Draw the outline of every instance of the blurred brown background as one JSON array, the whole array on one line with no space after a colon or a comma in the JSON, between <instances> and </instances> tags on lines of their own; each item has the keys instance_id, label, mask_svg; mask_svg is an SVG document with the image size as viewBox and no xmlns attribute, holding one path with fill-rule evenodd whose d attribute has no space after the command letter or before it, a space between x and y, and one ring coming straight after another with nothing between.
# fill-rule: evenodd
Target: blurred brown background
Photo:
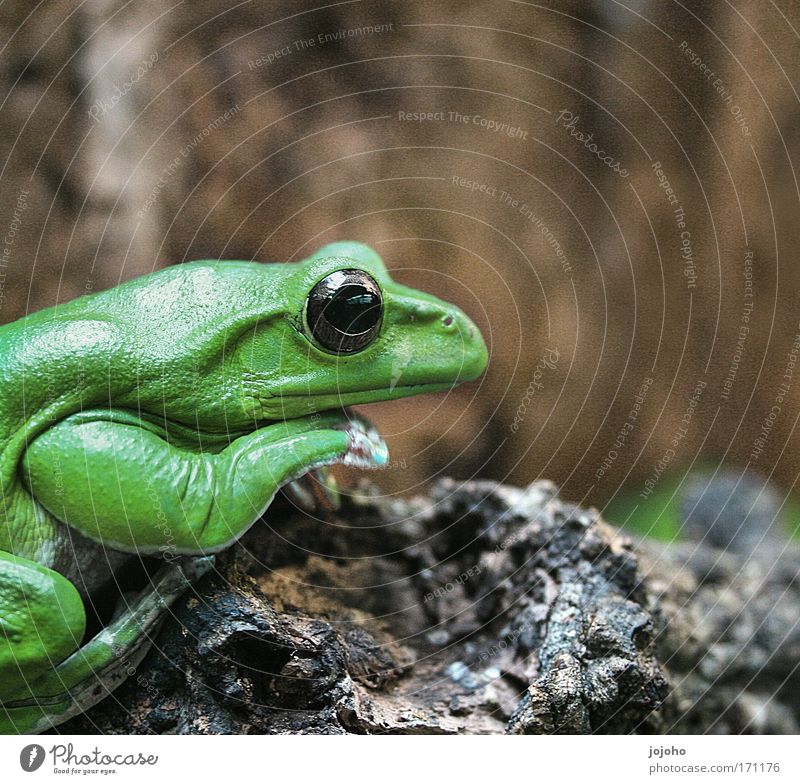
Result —
<instances>
[{"instance_id":1,"label":"blurred brown background","mask_svg":"<svg viewBox=\"0 0 800 784\"><path fill-rule=\"evenodd\" d=\"M793 368L793 342L800 329L799 203L800 8L792 1L719 3L629 2L355 2L325 7L303 2L51 2L35 7L23 2L3 3L0 156L3 193L0 319L10 321L32 310L125 280L162 266L196 258L297 259L329 241L349 238L374 244L401 280L455 301L476 318L492 347L491 367L484 381L451 393L370 408L393 449L394 466L383 479L391 490L410 491L437 473L487 476L525 484L541 475L562 484L568 497L604 505L625 481L640 489L699 458L751 468L791 488L798 476L800 367ZM408 117L419 112L435 113L421 122Z\"/></svg>"}]
</instances>

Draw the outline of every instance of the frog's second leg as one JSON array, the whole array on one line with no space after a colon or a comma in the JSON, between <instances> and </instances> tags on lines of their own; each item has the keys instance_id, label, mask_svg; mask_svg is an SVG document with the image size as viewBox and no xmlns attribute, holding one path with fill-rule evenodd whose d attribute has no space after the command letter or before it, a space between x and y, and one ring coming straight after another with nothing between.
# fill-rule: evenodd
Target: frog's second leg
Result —
<instances>
[{"instance_id":1,"label":"frog's second leg","mask_svg":"<svg viewBox=\"0 0 800 784\"><path fill-rule=\"evenodd\" d=\"M83 604L77 589L63 576L34 562L0 551L0 702L25 693L27 685L37 680L79 647L85 630L86 619ZM3 714L0 710L0 726Z\"/></svg>"},{"instance_id":2,"label":"frog's second leg","mask_svg":"<svg viewBox=\"0 0 800 784\"><path fill-rule=\"evenodd\" d=\"M130 676L148 650L156 627L173 601L183 594L188 585L211 568L214 558L185 559L165 565L153 578L147 589L117 618L83 646L78 648L85 624L83 607L76 589L61 576L34 563L0 553L0 624L9 616L11 622L3 625L7 640L0 639L0 734L40 732L84 711L104 698L123 680ZM46 581L51 586L47 591L41 587ZM25 613L20 613L18 607L31 608ZM5 568L9 558L12 566Z\"/></svg>"},{"instance_id":3,"label":"frog's second leg","mask_svg":"<svg viewBox=\"0 0 800 784\"><path fill-rule=\"evenodd\" d=\"M340 414L324 414L267 426L236 439L218 453L205 453L169 443L158 431L126 421L116 421L107 412L85 412L65 419L33 440L23 458L22 477L33 497L53 515L90 538L118 550L142 553L169 552L195 555L219 551L243 534L261 515L281 486L314 468L338 462L370 467L386 462L386 448L376 433L359 420Z\"/></svg>"}]
</instances>

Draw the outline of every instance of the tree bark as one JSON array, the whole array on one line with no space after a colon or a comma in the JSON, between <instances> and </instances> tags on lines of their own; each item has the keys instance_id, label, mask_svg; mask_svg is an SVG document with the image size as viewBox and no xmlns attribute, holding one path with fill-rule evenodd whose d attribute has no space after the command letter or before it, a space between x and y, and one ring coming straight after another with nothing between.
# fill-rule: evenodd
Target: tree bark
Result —
<instances>
[{"instance_id":1,"label":"tree bark","mask_svg":"<svg viewBox=\"0 0 800 784\"><path fill-rule=\"evenodd\" d=\"M740 732L795 733L800 731L797 664L799 658L797 551L791 544L766 559L690 543L668 546L647 541L636 544L591 511L560 501L555 486L540 481L523 490L486 481L461 483L444 479L426 495L409 500L385 499L365 483L330 520L312 519L281 501L236 547L218 557L217 568L182 599L162 627L148 656L116 692L89 712L58 729L69 732L136 733L627 733Z\"/></svg>"}]
</instances>

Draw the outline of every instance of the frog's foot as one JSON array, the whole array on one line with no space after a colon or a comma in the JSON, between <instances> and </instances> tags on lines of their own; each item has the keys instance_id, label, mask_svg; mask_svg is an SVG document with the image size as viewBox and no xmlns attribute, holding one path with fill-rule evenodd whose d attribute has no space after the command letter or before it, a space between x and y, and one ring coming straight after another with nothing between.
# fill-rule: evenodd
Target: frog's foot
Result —
<instances>
[{"instance_id":1,"label":"frog's foot","mask_svg":"<svg viewBox=\"0 0 800 784\"><path fill-rule=\"evenodd\" d=\"M308 513L336 512L340 507L340 496L337 480L328 466L320 466L285 484L282 490L289 500ZM385 466L389 454L385 443L373 425L365 418L354 415L350 410L345 410L344 414L347 418L339 427L349 435L350 447L340 460L341 463L365 468L380 468Z\"/></svg>"},{"instance_id":2,"label":"frog's foot","mask_svg":"<svg viewBox=\"0 0 800 784\"><path fill-rule=\"evenodd\" d=\"M60 574L31 561L0 550L0 733L31 732L42 712L23 708L10 713L5 709L15 701L30 697L30 685L37 682L80 646L85 630L86 620L83 602L75 586Z\"/></svg>"},{"instance_id":3,"label":"frog's foot","mask_svg":"<svg viewBox=\"0 0 800 784\"><path fill-rule=\"evenodd\" d=\"M320 514L324 512L336 512L340 507L340 495L336 478L328 467L321 467L312 470L283 486L281 490L290 501L302 510L310 514Z\"/></svg>"},{"instance_id":4,"label":"frog's foot","mask_svg":"<svg viewBox=\"0 0 800 784\"><path fill-rule=\"evenodd\" d=\"M337 429L341 429L348 435L349 445L347 452L341 457L342 464L363 468L383 468L388 461L388 448L375 427L366 419L346 409L343 413L345 418Z\"/></svg>"},{"instance_id":5,"label":"frog's foot","mask_svg":"<svg viewBox=\"0 0 800 784\"><path fill-rule=\"evenodd\" d=\"M0 728L18 732L40 732L83 712L110 694L123 680L134 675L139 664L149 649L158 626L175 600L183 594L187 587L212 568L213 557L178 559L162 567L153 578L150 585L133 604L93 638L54 668L26 686L29 694L4 702L0 708Z\"/></svg>"}]
</instances>

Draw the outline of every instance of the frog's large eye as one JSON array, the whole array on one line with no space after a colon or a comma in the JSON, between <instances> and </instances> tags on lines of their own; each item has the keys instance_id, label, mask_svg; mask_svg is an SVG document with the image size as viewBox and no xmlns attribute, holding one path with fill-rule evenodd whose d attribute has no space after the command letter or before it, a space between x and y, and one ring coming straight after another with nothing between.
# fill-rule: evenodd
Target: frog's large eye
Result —
<instances>
[{"instance_id":1,"label":"frog's large eye","mask_svg":"<svg viewBox=\"0 0 800 784\"><path fill-rule=\"evenodd\" d=\"M341 355L358 352L370 344L378 334L382 318L383 306L380 288L374 279L364 271L355 268L335 271L317 283L308 295L306 306L306 322L313 338L324 349Z\"/></svg>"}]
</instances>

